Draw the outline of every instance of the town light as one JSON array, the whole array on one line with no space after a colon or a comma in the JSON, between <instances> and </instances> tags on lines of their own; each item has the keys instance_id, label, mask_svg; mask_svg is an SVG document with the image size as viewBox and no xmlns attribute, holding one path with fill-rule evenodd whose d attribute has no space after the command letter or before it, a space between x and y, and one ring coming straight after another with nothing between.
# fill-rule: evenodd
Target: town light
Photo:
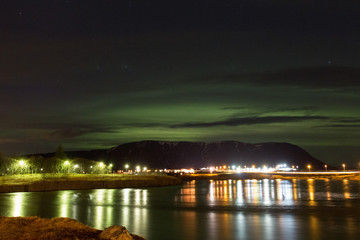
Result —
<instances>
[{"instance_id":1,"label":"town light","mask_svg":"<svg viewBox=\"0 0 360 240\"><path fill-rule=\"evenodd\" d=\"M324 165L326 171L327 173L327 165Z\"/></svg>"},{"instance_id":2,"label":"town light","mask_svg":"<svg viewBox=\"0 0 360 240\"><path fill-rule=\"evenodd\" d=\"M112 168L113 166L113 164L108 165Z\"/></svg>"},{"instance_id":3,"label":"town light","mask_svg":"<svg viewBox=\"0 0 360 240\"><path fill-rule=\"evenodd\" d=\"M26 164L24 160L20 160L18 164L22 167L24 167Z\"/></svg>"},{"instance_id":4,"label":"town light","mask_svg":"<svg viewBox=\"0 0 360 240\"><path fill-rule=\"evenodd\" d=\"M127 164L125 164L125 169L128 169L129 167L129 165Z\"/></svg>"},{"instance_id":5,"label":"town light","mask_svg":"<svg viewBox=\"0 0 360 240\"><path fill-rule=\"evenodd\" d=\"M136 166L136 171L139 172L140 170L140 166Z\"/></svg>"},{"instance_id":6,"label":"town light","mask_svg":"<svg viewBox=\"0 0 360 240\"><path fill-rule=\"evenodd\" d=\"M309 173L311 170L311 165L308 165L307 168L309 169Z\"/></svg>"},{"instance_id":7,"label":"town light","mask_svg":"<svg viewBox=\"0 0 360 240\"><path fill-rule=\"evenodd\" d=\"M64 165L69 165L70 163L67 159L64 163Z\"/></svg>"},{"instance_id":8,"label":"town light","mask_svg":"<svg viewBox=\"0 0 360 240\"><path fill-rule=\"evenodd\" d=\"M103 168L104 167L104 163L102 162L100 162L99 165L99 167Z\"/></svg>"},{"instance_id":9,"label":"town light","mask_svg":"<svg viewBox=\"0 0 360 240\"><path fill-rule=\"evenodd\" d=\"M75 169L79 167L79 165L75 164L74 167Z\"/></svg>"},{"instance_id":10,"label":"town light","mask_svg":"<svg viewBox=\"0 0 360 240\"><path fill-rule=\"evenodd\" d=\"M346 165L344 164L342 164L343 169L345 172Z\"/></svg>"}]
</instances>

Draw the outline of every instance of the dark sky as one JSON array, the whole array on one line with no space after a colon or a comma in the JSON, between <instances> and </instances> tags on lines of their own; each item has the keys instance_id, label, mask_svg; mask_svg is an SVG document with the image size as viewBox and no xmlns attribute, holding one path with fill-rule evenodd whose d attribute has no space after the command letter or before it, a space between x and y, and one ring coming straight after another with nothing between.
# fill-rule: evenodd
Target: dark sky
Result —
<instances>
[{"instance_id":1,"label":"dark sky","mask_svg":"<svg viewBox=\"0 0 360 240\"><path fill-rule=\"evenodd\" d=\"M66 150L106 148L127 142L141 140L206 141L233 140L248 142L288 142L301 146L319 159L332 164L360 162L360 1L354 0L291 0L185 1L168 0L74 1L22 1L0 1L0 151L4 154L18 154L54 151L60 142Z\"/></svg>"}]
</instances>

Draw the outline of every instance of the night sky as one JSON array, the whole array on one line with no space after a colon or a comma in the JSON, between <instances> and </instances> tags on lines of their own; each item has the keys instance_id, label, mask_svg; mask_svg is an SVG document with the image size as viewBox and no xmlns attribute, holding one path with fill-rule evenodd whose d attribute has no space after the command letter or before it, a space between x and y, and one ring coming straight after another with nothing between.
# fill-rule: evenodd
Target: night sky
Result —
<instances>
[{"instance_id":1,"label":"night sky","mask_svg":"<svg viewBox=\"0 0 360 240\"><path fill-rule=\"evenodd\" d=\"M261 0L211 1L158 1L154 0L84 1L24 1L0 1L0 152L6 155L55 151L59 143L67 150L107 148L128 142L144 140L201 141L235 140L245 142L289 142L300 146L321 160L331 164L349 163L358 164L360 159L360 0L280 1Z\"/></svg>"}]
</instances>

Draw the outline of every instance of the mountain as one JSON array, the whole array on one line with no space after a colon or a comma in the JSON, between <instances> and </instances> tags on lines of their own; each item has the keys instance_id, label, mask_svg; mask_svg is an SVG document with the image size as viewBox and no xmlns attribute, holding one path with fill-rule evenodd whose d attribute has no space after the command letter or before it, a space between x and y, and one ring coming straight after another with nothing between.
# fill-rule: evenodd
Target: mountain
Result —
<instances>
[{"instance_id":1,"label":"mountain","mask_svg":"<svg viewBox=\"0 0 360 240\"><path fill-rule=\"evenodd\" d=\"M75 151L65 153L70 157L78 157L96 160L100 160L113 163L116 169L123 169L125 164L129 164L133 169L135 165L145 166L149 168L197 168L210 166L229 165L239 165L274 166L285 163L289 166L297 166L301 169L305 169L308 164L312 165L312 169L323 169L324 163L315 158L298 146L287 143L273 143L275 142L253 144L234 141L226 141L206 143L204 142L178 142L156 141L142 141L138 142L126 143L113 148L105 150Z\"/></svg>"}]
</instances>

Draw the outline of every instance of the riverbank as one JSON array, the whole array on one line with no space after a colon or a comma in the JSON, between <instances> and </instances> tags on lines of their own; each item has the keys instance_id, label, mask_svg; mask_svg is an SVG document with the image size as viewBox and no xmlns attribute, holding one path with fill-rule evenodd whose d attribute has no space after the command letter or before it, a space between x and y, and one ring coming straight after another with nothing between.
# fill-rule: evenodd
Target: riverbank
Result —
<instances>
[{"instance_id":1,"label":"riverbank","mask_svg":"<svg viewBox=\"0 0 360 240\"><path fill-rule=\"evenodd\" d=\"M114 226L107 228L103 231L92 228L73 219L67 218L57 218L47 219L36 217L0 217L0 240L19 240L17 239L31 240L35 239L40 240L50 239L55 240L69 239L86 240L145 240L142 237L129 233L124 226Z\"/></svg>"},{"instance_id":2,"label":"riverbank","mask_svg":"<svg viewBox=\"0 0 360 240\"><path fill-rule=\"evenodd\" d=\"M140 175L116 174L31 174L27 175L0 176L0 193L17 192L32 192L45 191L68 190L104 189L108 189L142 187L153 187L173 185L177 185L182 183L182 179L170 176L162 175L152 175L148 174Z\"/></svg>"},{"instance_id":3,"label":"riverbank","mask_svg":"<svg viewBox=\"0 0 360 240\"><path fill-rule=\"evenodd\" d=\"M335 179L341 180L345 179L352 180L360 180L360 172L317 172L319 173L313 172L290 172L292 173L284 172L258 173L250 172L243 172L241 173L225 173L203 174L189 174L178 176L182 179L186 181L193 180L227 180L231 179L235 180L252 179L308 179L332 179L337 180Z\"/></svg>"}]
</instances>

